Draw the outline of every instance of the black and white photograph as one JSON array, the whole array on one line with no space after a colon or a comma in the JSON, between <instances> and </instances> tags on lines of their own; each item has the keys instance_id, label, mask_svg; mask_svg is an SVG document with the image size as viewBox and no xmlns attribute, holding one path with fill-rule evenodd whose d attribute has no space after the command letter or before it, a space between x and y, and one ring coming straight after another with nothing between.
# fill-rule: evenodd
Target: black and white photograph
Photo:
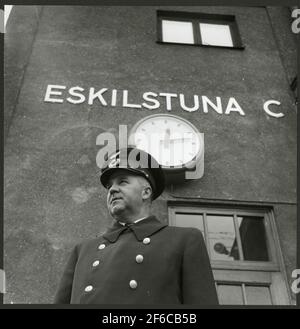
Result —
<instances>
[{"instance_id":1,"label":"black and white photograph","mask_svg":"<svg viewBox=\"0 0 300 329\"><path fill-rule=\"evenodd\" d=\"M291 6L189 6L75 5L5 5L4 10L4 139L3 264L1 289L4 304L74 305L176 307L219 308L223 306L244 307L296 306L296 296L300 292L299 271L297 266L297 38L300 28L300 8Z\"/></svg>"}]
</instances>

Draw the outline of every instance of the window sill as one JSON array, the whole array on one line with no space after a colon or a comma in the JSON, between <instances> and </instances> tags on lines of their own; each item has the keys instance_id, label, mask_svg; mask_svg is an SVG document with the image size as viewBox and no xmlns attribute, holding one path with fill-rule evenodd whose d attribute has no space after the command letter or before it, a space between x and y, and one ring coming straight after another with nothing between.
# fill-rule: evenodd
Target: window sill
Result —
<instances>
[{"instance_id":1,"label":"window sill","mask_svg":"<svg viewBox=\"0 0 300 329\"><path fill-rule=\"evenodd\" d=\"M245 48L245 46L236 46L232 47L226 46L210 45L196 44L180 43L170 42L156 41L157 44L175 45L186 46L193 46L197 47L214 48L229 49L240 50L244 50Z\"/></svg>"},{"instance_id":2,"label":"window sill","mask_svg":"<svg viewBox=\"0 0 300 329\"><path fill-rule=\"evenodd\" d=\"M273 262L269 262L249 261L217 261L211 260L211 265L213 269L235 270L266 271L280 271L279 265Z\"/></svg>"}]
</instances>

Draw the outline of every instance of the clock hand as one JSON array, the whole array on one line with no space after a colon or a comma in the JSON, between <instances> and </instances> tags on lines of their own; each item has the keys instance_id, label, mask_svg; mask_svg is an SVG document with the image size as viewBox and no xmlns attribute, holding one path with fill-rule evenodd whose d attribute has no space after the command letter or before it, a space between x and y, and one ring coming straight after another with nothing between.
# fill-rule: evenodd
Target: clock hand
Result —
<instances>
[{"instance_id":1,"label":"clock hand","mask_svg":"<svg viewBox=\"0 0 300 329\"><path fill-rule=\"evenodd\" d=\"M178 141L179 140L180 141L189 140L193 140L193 138L174 138L169 140L171 141L169 142Z\"/></svg>"},{"instance_id":2,"label":"clock hand","mask_svg":"<svg viewBox=\"0 0 300 329\"><path fill-rule=\"evenodd\" d=\"M169 138L168 143L179 141L189 140L193 140L193 138L172 138L174 139L170 139ZM162 139L164 140L160 140L160 143L164 143L165 148L166 146L166 139Z\"/></svg>"},{"instance_id":3,"label":"clock hand","mask_svg":"<svg viewBox=\"0 0 300 329\"><path fill-rule=\"evenodd\" d=\"M169 146L170 142L170 128L167 128L166 133L165 131L164 146L166 148Z\"/></svg>"}]
</instances>

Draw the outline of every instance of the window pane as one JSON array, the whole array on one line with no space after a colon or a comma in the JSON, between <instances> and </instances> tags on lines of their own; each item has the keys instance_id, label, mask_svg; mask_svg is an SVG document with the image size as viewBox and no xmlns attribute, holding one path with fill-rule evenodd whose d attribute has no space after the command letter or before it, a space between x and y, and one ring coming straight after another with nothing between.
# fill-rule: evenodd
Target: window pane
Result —
<instances>
[{"instance_id":1,"label":"window pane","mask_svg":"<svg viewBox=\"0 0 300 329\"><path fill-rule=\"evenodd\" d=\"M244 257L245 260L252 261L269 261L266 239L266 235L263 217L238 216L239 228L241 239Z\"/></svg>"},{"instance_id":2,"label":"window pane","mask_svg":"<svg viewBox=\"0 0 300 329\"><path fill-rule=\"evenodd\" d=\"M218 296L220 305L242 305L244 304L243 300L242 287L241 285L219 285L217 286L218 290Z\"/></svg>"},{"instance_id":3,"label":"window pane","mask_svg":"<svg viewBox=\"0 0 300 329\"><path fill-rule=\"evenodd\" d=\"M240 259L239 255L238 248L236 241L236 237L233 219L233 216L207 215L207 220L209 240L210 255L213 260L227 260L231 261Z\"/></svg>"},{"instance_id":4,"label":"window pane","mask_svg":"<svg viewBox=\"0 0 300 329\"><path fill-rule=\"evenodd\" d=\"M247 305L272 305L272 303L269 289L268 287L258 286L246 286L246 291Z\"/></svg>"},{"instance_id":5,"label":"window pane","mask_svg":"<svg viewBox=\"0 0 300 329\"><path fill-rule=\"evenodd\" d=\"M213 24L200 23L200 31L203 45L211 45L224 46L233 47L233 43L232 39L229 25Z\"/></svg>"},{"instance_id":6,"label":"window pane","mask_svg":"<svg viewBox=\"0 0 300 329\"><path fill-rule=\"evenodd\" d=\"M203 219L203 215L201 214L194 214L180 213L176 213L175 224L175 226L184 227L191 227L198 228L202 233L204 237L204 230Z\"/></svg>"},{"instance_id":7,"label":"window pane","mask_svg":"<svg viewBox=\"0 0 300 329\"><path fill-rule=\"evenodd\" d=\"M189 44L193 44L194 42L193 31L193 27L191 22L172 21L168 20L162 20L162 38L164 42L184 43Z\"/></svg>"}]
</instances>

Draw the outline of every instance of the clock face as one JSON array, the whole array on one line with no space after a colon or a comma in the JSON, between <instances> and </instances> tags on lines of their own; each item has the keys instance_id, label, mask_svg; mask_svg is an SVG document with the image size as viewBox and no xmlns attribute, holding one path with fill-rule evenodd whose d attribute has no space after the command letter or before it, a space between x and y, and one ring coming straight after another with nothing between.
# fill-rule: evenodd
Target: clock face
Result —
<instances>
[{"instance_id":1,"label":"clock face","mask_svg":"<svg viewBox=\"0 0 300 329\"><path fill-rule=\"evenodd\" d=\"M177 116L171 115L160 114L147 117L138 122L133 128L130 135L129 142L138 148L150 153L163 167L183 167L197 156L201 150L202 146L202 139L201 135L195 127L188 121Z\"/></svg>"}]
</instances>

